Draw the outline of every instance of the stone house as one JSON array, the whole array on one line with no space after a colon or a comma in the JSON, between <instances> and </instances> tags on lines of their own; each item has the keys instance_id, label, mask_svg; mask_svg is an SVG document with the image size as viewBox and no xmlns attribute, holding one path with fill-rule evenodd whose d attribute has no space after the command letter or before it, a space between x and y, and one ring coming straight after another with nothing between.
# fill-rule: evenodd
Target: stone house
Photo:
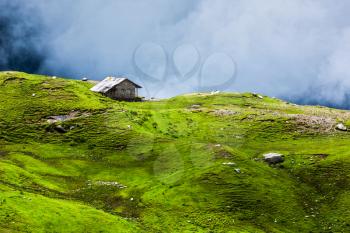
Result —
<instances>
[{"instance_id":1,"label":"stone house","mask_svg":"<svg viewBox=\"0 0 350 233\"><path fill-rule=\"evenodd\" d=\"M138 89L143 87L139 85L126 78L107 77L89 90L100 93L104 95L113 99L119 100L123 100L134 101L138 99Z\"/></svg>"}]
</instances>

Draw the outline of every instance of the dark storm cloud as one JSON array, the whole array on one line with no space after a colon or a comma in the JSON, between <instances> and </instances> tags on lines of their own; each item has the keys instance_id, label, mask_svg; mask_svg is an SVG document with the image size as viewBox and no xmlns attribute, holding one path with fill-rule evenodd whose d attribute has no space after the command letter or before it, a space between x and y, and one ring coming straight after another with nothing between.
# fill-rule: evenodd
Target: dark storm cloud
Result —
<instances>
[{"instance_id":1,"label":"dark storm cloud","mask_svg":"<svg viewBox=\"0 0 350 233\"><path fill-rule=\"evenodd\" d=\"M141 0L137 1L115 0L98 1L94 0L16 0L10 1L2 0L0 16L1 21L0 62L2 69L16 69L61 75L77 78L84 76L100 79L107 75L130 74L140 78L149 89L159 91L153 95L166 96L198 90L199 77L207 86L225 83L225 77L229 77L234 70L229 58L233 58L239 69L234 83L225 86L225 90L236 91L252 91L285 98L304 103L318 103L339 106L348 106L350 86L350 3L344 0L335 1L325 0L295 1L273 0L264 1L256 0L211 0L187 1ZM147 79L135 71L135 64L158 80L167 80L159 86L147 83ZM177 74L180 67L193 73L192 77L184 80ZM198 59L202 65L197 70L190 67L196 67ZM133 55L137 53L137 61L132 61Z\"/></svg>"},{"instance_id":2,"label":"dark storm cloud","mask_svg":"<svg viewBox=\"0 0 350 233\"><path fill-rule=\"evenodd\" d=\"M39 20L33 12L29 14L29 9L21 8L16 1L10 1L4 0L0 2L0 70L19 70L29 72L38 72L44 59L43 44L40 40L41 31L40 24L38 24Z\"/></svg>"}]
</instances>

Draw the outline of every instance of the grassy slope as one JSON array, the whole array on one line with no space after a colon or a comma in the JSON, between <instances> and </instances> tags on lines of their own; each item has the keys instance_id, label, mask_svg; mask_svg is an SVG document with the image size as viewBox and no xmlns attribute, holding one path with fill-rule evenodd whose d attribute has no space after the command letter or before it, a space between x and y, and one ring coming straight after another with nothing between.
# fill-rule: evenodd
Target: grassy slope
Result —
<instances>
[{"instance_id":1,"label":"grassy slope","mask_svg":"<svg viewBox=\"0 0 350 233\"><path fill-rule=\"evenodd\" d=\"M319 107L295 106L276 99L265 97L261 99L251 94L187 95L157 102L131 103L113 101L91 92L90 83L10 72L2 72L0 79L0 231L11 232L217 232L350 232L349 153L349 133L333 130L335 122L349 123L349 112ZM286 161L280 166L269 166L261 160L262 154L270 151L283 153ZM57 123L47 123L48 116L68 115L73 109L81 114L73 119ZM324 127L323 119L330 119L334 121L330 131ZM216 110L229 110L231 114L217 115ZM57 124L68 130L64 133L57 132ZM235 166L222 165L225 162L235 162ZM236 173L235 168L240 168L241 173ZM125 187L107 182L117 182Z\"/></svg>"}]
</instances>

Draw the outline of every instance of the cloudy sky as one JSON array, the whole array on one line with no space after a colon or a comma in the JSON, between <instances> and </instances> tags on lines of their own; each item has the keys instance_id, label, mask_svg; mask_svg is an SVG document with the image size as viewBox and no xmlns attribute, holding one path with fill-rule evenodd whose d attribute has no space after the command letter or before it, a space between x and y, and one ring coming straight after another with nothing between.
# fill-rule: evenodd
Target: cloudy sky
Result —
<instances>
[{"instance_id":1,"label":"cloudy sky","mask_svg":"<svg viewBox=\"0 0 350 233\"><path fill-rule=\"evenodd\" d=\"M145 87L143 91L144 95L163 97L200 90L249 91L280 97L302 103L326 104L334 106L349 107L350 73L350 1L312 0L186 0L73 0L0 0L0 70L17 70L76 78L87 77L94 79L101 79L108 75L127 75Z\"/></svg>"}]
</instances>

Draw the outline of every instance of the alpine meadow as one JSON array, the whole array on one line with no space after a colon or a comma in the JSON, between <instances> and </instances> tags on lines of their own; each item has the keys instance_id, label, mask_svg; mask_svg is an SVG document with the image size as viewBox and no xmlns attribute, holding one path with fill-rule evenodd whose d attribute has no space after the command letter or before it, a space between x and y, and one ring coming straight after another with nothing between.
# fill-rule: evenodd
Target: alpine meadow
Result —
<instances>
[{"instance_id":1,"label":"alpine meadow","mask_svg":"<svg viewBox=\"0 0 350 233\"><path fill-rule=\"evenodd\" d=\"M0 72L0 232L218 232L350 232L350 147L349 142L350 112L326 107L296 105L279 99L253 93L194 93L158 100L137 102L117 101L89 90L95 85L89 82L16 72Z\"/></svg>"}]
</instances>

